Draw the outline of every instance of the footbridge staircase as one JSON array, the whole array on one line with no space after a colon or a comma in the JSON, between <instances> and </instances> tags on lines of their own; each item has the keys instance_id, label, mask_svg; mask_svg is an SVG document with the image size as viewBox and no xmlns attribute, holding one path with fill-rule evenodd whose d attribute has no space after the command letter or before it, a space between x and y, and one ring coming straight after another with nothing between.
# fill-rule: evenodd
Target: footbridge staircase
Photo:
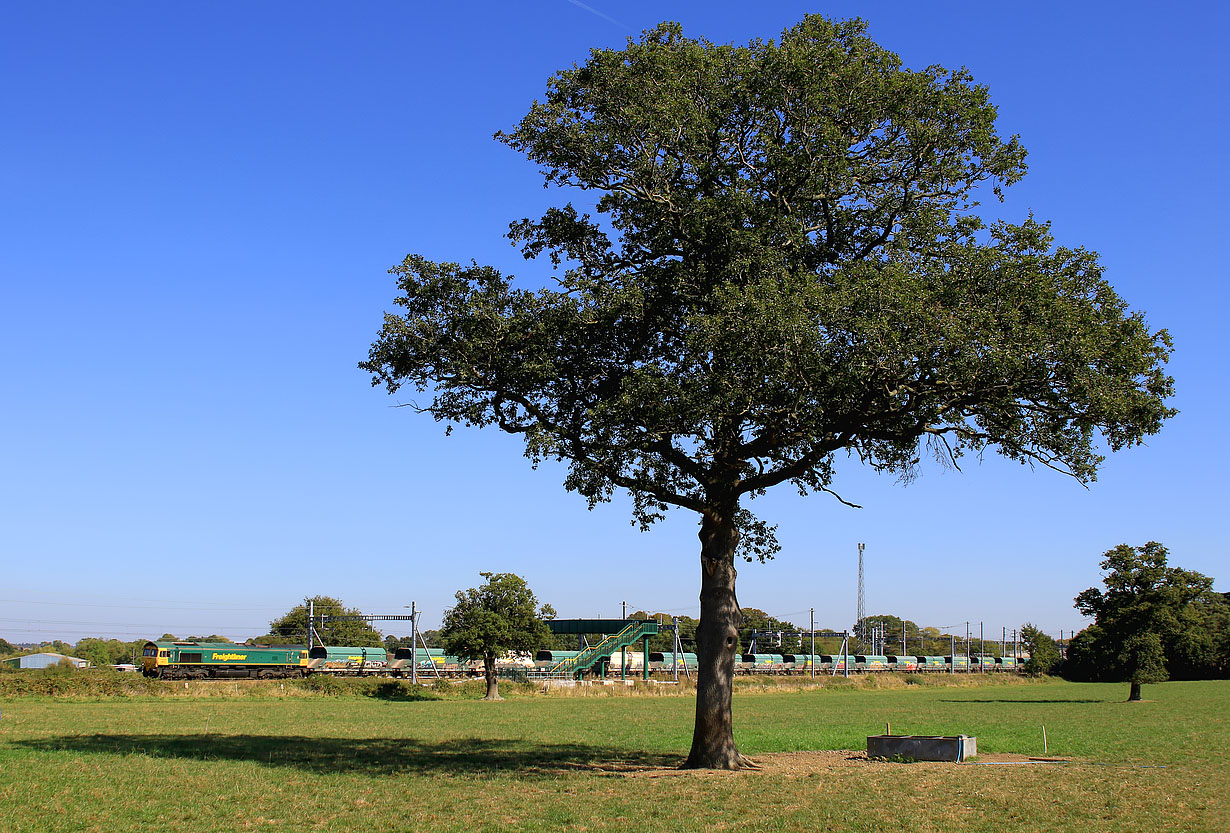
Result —
<instances>
[{"instance_id":1,"label":"footbridge staircase","mask_svg":"<svg viewBox=\"0 0 1230 833\"><path fill-rule=\"evenodd\" d=\"M642 664L644 677L648 680L648 642L650 637L658 633L658 622L650 620L551 620L547 623L554 634L601 634L605 637L598 643L585 648L575 656L561 660L549 668L551 676L560 675L579 676L601 661L610 657L616 652L635 645L638 641L642 643L643 659Z\"/></svg>"}]
</instances>

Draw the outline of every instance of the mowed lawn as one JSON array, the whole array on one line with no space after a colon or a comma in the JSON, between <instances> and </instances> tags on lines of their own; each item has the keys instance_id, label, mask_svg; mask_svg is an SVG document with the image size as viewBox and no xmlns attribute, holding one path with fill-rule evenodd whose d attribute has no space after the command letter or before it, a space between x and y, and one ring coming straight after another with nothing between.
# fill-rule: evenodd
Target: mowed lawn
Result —
<instances>
[{"instance_id":1,"label":"mowed lawn","mask_svg":"<svg viewBox=\"0 0 1230 833\"><path fill-rule=\"evenodd\" d=\"M901 831L1230 831L1229 681L1147 685L1144 703L1126 704L1127 685L1049 683L991 686L738 693L735 700L736 736L744 752L774 762L776 752L865 748L865 735L881 732L889 721L896 733L977 735L980 753L1041 754L1044 724L1051 755L1072 757L1073 763L1020 765L876 764L830 756L837 766L766 766L765 772L673 774L690 741L693 700L685 696L568 697L521 696L499 703L459 700L403 702L357 697L122 699L87 701L26 697L0 701L0 830L10 833L54 831L450 831L509 830L670 831L714 830Z\"/></svg>"}]
</instances>

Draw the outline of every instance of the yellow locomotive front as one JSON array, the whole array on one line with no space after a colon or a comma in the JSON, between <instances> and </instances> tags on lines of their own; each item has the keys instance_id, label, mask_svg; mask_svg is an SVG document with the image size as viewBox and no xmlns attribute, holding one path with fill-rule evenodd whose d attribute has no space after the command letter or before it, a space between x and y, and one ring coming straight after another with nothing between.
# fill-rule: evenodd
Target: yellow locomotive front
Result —
<instances>
[{"instance_id":1,"label":"yellow locomotive front","mask_svg":"<svg viewBox=\"0 0 1230 833\"><path fill-rule=\"evenodd\" d=\"M168 646L150 641L143 646L141 663L143 675L150 677L159 676L160 669L166 667L170 661Z\"/></svg>"}]
</instances>

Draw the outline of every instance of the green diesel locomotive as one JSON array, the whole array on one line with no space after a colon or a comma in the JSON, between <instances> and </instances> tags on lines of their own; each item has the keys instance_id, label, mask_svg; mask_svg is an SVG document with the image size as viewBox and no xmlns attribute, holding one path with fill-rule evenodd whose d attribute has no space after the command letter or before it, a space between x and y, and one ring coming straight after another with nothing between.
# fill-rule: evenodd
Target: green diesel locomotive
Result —
<instances>
[{"instance_id":1,"label":"green diesel locomotive","mask_svg":"<svg viewBox=\"0 0 1230 833\"><path fill-rule=\"evenodd\" d=\"M251 646L228 643L212 643L193 641L151 641L144 644L142 655L142 671L146 676L167 679L258 678L298 677L306 673L309 659L306 645Z\"/></svg>"},{"instance_id":2,"label":"green diesel locomotive","mask_svg":"<svg viewBox=\"0 0 1230 833\"><path fill-rule=\"evenodd\" d=\"M270 678L296 677L317 674L344 676L386 675L398 677L411 675L411 651L401 647L391 654L381 647L315 646L309 650L303 645L252 646L232 643L211 643L188 641L150 641L145 643L142 654L142 671L146 676L167 679ZM455 657L445 656L441 649L419 649L415 657L418 673L430 672L433 668L440 672L463 673L469 670Z\"/></svg>"}]
</instances>

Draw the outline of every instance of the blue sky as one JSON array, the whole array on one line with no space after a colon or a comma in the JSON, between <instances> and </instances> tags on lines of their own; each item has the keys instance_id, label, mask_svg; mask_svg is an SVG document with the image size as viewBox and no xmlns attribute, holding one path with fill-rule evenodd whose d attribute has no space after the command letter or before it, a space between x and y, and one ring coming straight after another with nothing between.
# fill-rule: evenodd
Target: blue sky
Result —
<instances>
[{"instance_id":1,"label":"blue sky","mask_svg":"<svg viewBox=\"0 0 1230 833\"><path fill-rule=\"evenodd\" d=\"M913 67L964 65L993 92L1003 133L1020 133L1032 172L991 213L1017 221L1030 211L1052 222L1058 242L1098 250L1118 292L1174 336L1178 416L1145 446L1110 457L1093 487L991 457L958 473L933 469L908 487L845 464L836 487L862 510L780 489L752 506L778 528L784 550L774 562L740 568L740 602L797 622L844 628L855 618L856 542L866 542L868 608L939 626L984 621L988 636L1030 620L1051 632L1082 626L1071 597L1099 580L1100 553L1119 543L1165 542L1175 564L1226 579L1226 308L1226 68L1221 41L1230 18L1222 4L1089 4L541 2L519 3L6 4L0 11L0 391L0 636L13 641L217 632L244 639L308 594L331 594L373 613L394 613L417 600L427 627L480 570L517 571L564 616L617 615L621 605L696 614L699 583L695 518L681 511L646 535L631 527L625 499L589 512L551 464L532 471L515 439L486 430L453 433L397 404L357 369L395 292L387 269L411 251L439 260L476 259L535 281L540 274L502 238L508 223L570 197L545 191L534 166L490 137L521 117L552 73L665 19L681 20L688 34L722 42L774 37L808 11L869 20L871 35Z\"/></svg>"}]
</instances>

